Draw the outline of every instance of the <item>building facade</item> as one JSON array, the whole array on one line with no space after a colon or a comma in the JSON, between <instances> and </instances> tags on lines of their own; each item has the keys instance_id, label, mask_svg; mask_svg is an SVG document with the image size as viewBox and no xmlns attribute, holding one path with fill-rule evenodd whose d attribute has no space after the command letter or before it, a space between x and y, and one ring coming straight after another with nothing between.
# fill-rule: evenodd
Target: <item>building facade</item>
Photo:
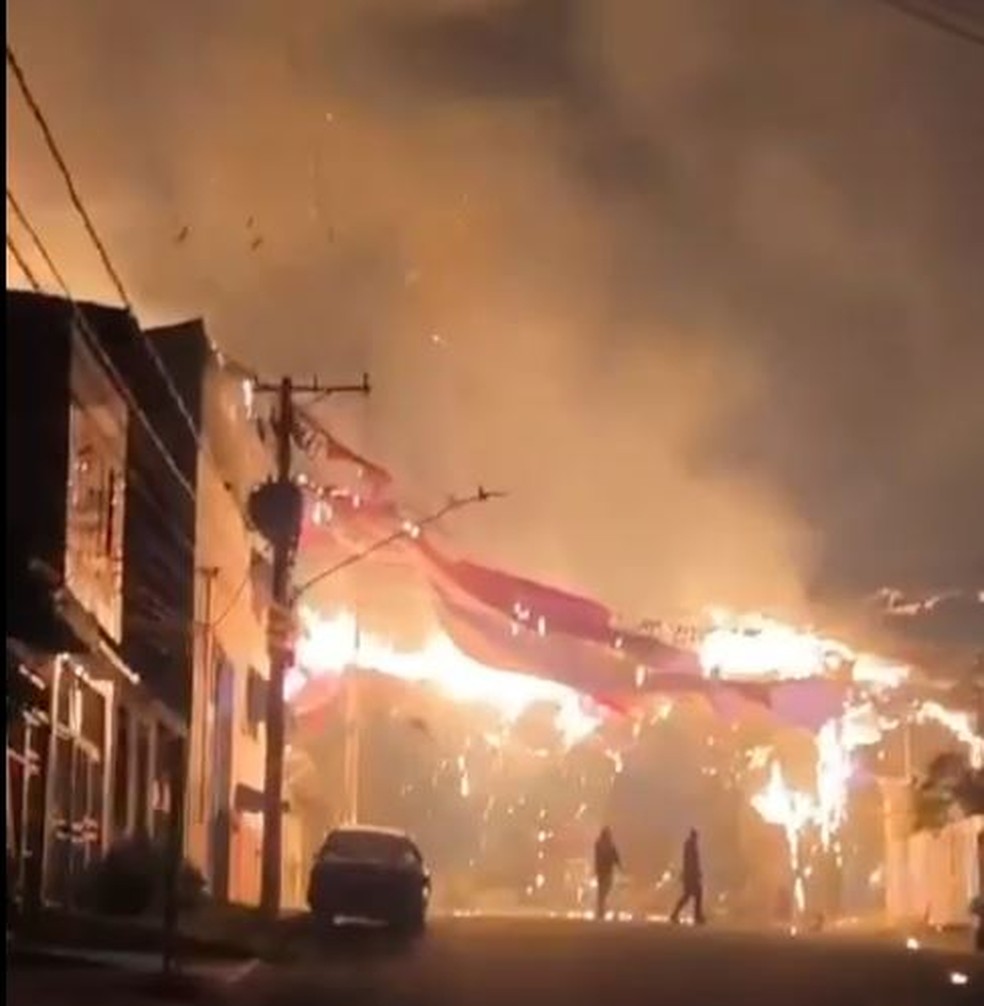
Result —
<instances>
[{"instance_id":1,"label":"building facade","mask_svg":"<svg viewBox=\"0 0 984 1006\"><path fill-rule=\"evenodd\" d=\"M246 904L259 903L262 848L268 670L266 630L270 604L268 548L246 518L248 495L270 472L270 458L252 421L248 386L229 368L211 343L201 322L194 321L148 332L164 359L186 378L188 398L199 426L196 478L194 611L196 626L191 675L189 752L185 814L185 852L203 871L216 898ZM284 904L299 904L305 880L289 812L284 831Z\"/></svg>"},{"instance_id":2,"label":"building facade","mask_svg":"<svg viewBox=\"0 0 984 1006\"><path fill-rule=\"evenodd\" d=\"M268 471L268 456L249 415L243 381L228 371L199 321L143 333L125 311L35 294L7 291L7 819L8 887L22 903L72 905L83 874L116 840L139 834L160 840L173 822L180 775L185 855L203 871L215 899L257 904L260 892L267 683L266 627L269 608L269 567L262 543L245 518L247 496ZM303 897L305 864L299 858L296 824L288 810L285 821L284 902L298 905Z\"/></svg>"},{"instance_id":3,"label":"building facade","mask_svg":"<svg viewBox=\"0 0 984 1006\"><path fill-rule=\"evenodd\" d=\"M133 416L99 342L103 336L124 344L140 337L126 312L87 305L78 308L58 298L7 292L7 373L7 849L8 889L21 906L73 905L83 875L115 839L155 828L155 811L166 813L171 791L168 757L183 734L182 718L126 658L124 586L128 508L132 493L130 459Z\"/></svg>"}]
</instances>

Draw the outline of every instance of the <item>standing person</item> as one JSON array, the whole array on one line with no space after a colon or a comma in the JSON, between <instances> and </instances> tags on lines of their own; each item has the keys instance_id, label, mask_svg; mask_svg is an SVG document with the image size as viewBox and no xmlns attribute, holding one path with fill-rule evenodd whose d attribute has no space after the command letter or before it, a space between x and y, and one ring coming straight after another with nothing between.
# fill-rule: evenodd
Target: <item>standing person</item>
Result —
<instances>
[{"instance_id":1,"label":"standing person","mask_svg":"<svg viewBox=\"0 0 984 1006\"><path fill-rule=\"evenodd\" d=\"M683 847L683 869L682 874L683 892L671 916L671 920L674 924L679 922L680 913L689 901L693 900L694 924L703 925L706 921L703 912L703 889L701 864L697 830L692 828L689 833Z\"/></svg>"},{"instance_id":2,"label":"standing person","mask_svg":"<svg viewBox=\"0 0 984 1006\"><path fill-rule=\"evenodd\" d=\"M622 864L610 828L606 826L602 830L595 844L594 852L597 893L596 918L602 921L605 917L607 902L613 883L615 868L622 869Z\"/></svg>"}]
</instances>

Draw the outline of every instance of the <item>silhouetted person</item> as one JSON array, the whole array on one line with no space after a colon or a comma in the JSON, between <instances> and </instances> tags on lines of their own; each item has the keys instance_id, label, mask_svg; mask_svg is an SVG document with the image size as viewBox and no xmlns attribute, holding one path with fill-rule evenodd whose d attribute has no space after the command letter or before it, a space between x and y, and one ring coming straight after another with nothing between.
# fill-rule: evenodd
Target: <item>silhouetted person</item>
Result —
<instances>
[{"instance_id":1,"label":"silhouetted person","mask_svg":"<svg viewBox=\"0 0 984 1006\"><path fill-rule=\"evenodd\" d=\"M683 892L671 916L671 922L677 923L682 910L692 899L695 925L704 925L702 874L697 829L691 829L683 847L683 869L682 874Z\"/></svg>"},{"instance_id":2,"label":"silhouetted person","mask_svg":"<svg viewBox=\"0 0 984 1006\"><path fill-rule=\"evenodd\" d=\"M615 868L621 869L621 862L619 854L614 842L610 828L604 827L596 841L594 850L597 891L596 917L600 920L605 917L608 898L613 884Z\"/></svg>"}]
</instances>

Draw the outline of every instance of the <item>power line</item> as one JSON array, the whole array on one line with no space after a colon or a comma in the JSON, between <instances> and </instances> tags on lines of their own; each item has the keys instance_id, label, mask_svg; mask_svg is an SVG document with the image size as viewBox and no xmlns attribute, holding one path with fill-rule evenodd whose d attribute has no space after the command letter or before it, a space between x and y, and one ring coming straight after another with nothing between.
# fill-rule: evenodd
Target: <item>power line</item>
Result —
<instances>
[{"instance_id":1,"label":"power line","mask_svg":"<svg viewBox=\"0 0 984 1006\"><path fill-rule=\"evenodd\" d=\"M10 233L6 233L6 244L14 259L18 266L33 289L37 292L41 292L41 288L40 284Z\"/></svg>"},{"instance_id":2,"label":"power line","mask_svg":"<svg viewBox=\"0 0 984 1006\"><path fill-rule=\"evenodd\" d=\"M125 289L119 276L100 237L75 185L72 174L59 148L44 114L33 94L25 75L9 43L6 47L7 62L18 84L19 88L43 135L47 146L58 167L68 189L70 198L99 254L104 267L109 275L124 306L131 311L131 305Z\"/></svg>"},{"instance_id":3,"label":"power line","mask_svg":"<svg viewBox=\"0 0 984 1006\"><path fill-rule=\"evenodd\" d=\"M47 147L59 170L67 189L71 201L98 253L101 261L123 305L135 320L136 312L120 276L75 184L74 177L60 149L45 115L27 80L26 76L11 46L8 42L6 48L7 61L24 99L41 131ZM204 438L200 436L199 430L170 372L152 341L138 326L142 343L145 347L191 433L194 440L209 458L215 469L220 471Z\"/></svg>"},{"instance_id":4,"label":"power line","mask_svg":"<svg viewBox=\"0 0 984 1006\"><path fill-rule=\"evenodd\" d=\"M245 573L232 595L225 608L208 624L208 628L213 630L223 623L226 618L234 609L246 586L249 582L252 571L252 560L248 565Z\"/></svg>"},{"instance_id":5,"label":"power line","mask_svg":"<svg viewBox=\"0 0 984 1006\"><path fill-rule=\"evenodd\" d=\"M878 0L878 2L914 19L919 20L935 28L977 45L984 46L984 30L976 30L964 22L955 20L936 10L910 0Z\"/></svg>"},{"instance_id":6,"label":"power line","mask_svg":"<svg viewBox=\"0 0 984 1006\"><path fill-rule=\"evenodd\" d=\"M131 468L127 475L127 483L151 505L161 519L161 525L173 536L175 545L187 552L193 553L194 545L191 539L171 520L164 503L156 498L144 479ZM15 216L30 236L52 275L60 285L64 284L63 278L29 219L14 195L8 189L7 197ZM97 341L93 346L93 340L99 337L93 335L86 319L67 291L66 297L76 312L80 326L88 330L88 337L83 333L86 343L96 351L101 351ZM172 564L170 553L160 553L155 564L157 568L166 570L172 576L180 575L178 569ZM37 292L44 292L37 277L31 270L24 268L33 289ZM109 359L104 354L101 361L119 382L120 378ZM23 257L8 233L8 244L19 263ZM152 590L153 598L158 605L165 599ZM107 441L102 431L96 431L96 435L105 446ZM161 621L161 612L157 611L156 622ZM149 591L148 585L144 585L142 590ZM148 592L147 599L152 596Z\"/></svg>"},{"instance_id":7,"label":"power line","mask_svg":"<svg viewBox=\"0 0 984 1006\"><path fill-rule=\"evenodd\" d=\"M398 530L372 543L365 548L348 556L306 580L294 590L293 597L295 601L318 583L367 558L391 544L406 538L415 539L423 528L439 521L450 513L469 506L504 497L505 493L498 491L490 491L480 487L474 494L463 498L453 498L436 511L417 521L404 523Z\"/></svg>"},{"instance_id":8,"label":"power line","mask_svg":"<svg viewBox=\"0 0 984 1006\"><path fill-rule=\"evenodd\" d=\"M93 330L85 314L75 299L65 278L51 256L43 240L9 187L6 192L7 201L67 299L84 337L91 350L96 353L107 370L113 377L119 391L125 398L130 409L142 422L165 462L191 500L195 501L195 492L190 482L180 468L136 398L132 390L106 352L97 333Z\"/></svg>"}]
</instances>

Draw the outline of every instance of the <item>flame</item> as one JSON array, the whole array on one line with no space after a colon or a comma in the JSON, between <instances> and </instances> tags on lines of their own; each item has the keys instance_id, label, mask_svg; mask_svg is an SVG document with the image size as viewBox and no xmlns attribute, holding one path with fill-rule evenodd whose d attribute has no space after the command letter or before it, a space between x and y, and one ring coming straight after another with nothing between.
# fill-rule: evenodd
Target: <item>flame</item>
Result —
<instances>
[{"instance_id":1,"label":"flame","mask_svg":"<svg viewBox=\"0 0 984 1006\"><path fill-rule=\"evenodd\" d=\"M704 633L697 650L705 674L729 678L750 679L773 678L792 680L829 675L835 672L849 670L852 681L875 688L896 688L909 678L911 668L867 653L858 653L842 642L810 632L759 614L736 615L716 608L710 613L712 627Z\"/></svg>"},{"instance_id":2,"label":"flame","mask_svg":"<svg viewBox=\"0 0 984 1006\"><path fill-rule=\"evenodd\" d=\"M969 713L947 709L934 701L925 701L920 704L915 713L915 720L919 723L934 722L946 728L955 738L968 747L970 764L975 768L984 768L984 737L977 733L973 726L973 717Z\"/></svg>"},{"instance_id":3,"label":"flame","mask_svg":"<svg viewBox=\"0 0 984 1006\"><path fill-rule=\"evenodd\" d=\"M301 634L297 644L297 664L312 677L342 674L346 668L354 667L373 671L405 681L429 684L454 701L493 707L507 722L515 722L531 705L544 704L554 707L554 723L567 749L588 738L603 723L603 712L575 690L553 681L490 667L473 660L456 648L446 635L435 631L420 650L401 651L376 635L360 631L354 612L344 610L330 617L323 617L311 609L302 608L300 612ZM288 699L295 695L303 675L291 674L284 694Z\"/></svg>"},{"instance_id":4,"label":"flame","mask_svg":"<svg viewBox=\"0 0 984 1006\"><path fill-rule=\"evenodd\" d=\"M842 721L832 719L822 727L817 737L817 797L815 817L820 829L821 840L825 849L830 848L833 837L846 819L849 783L852 775L851 748L846 742Z\"/></svg>"},{"instance_id":5,"label":"flame","mask_svg":"<svg viewBox=\"0 0 984 1006\"><path fill-rule=\"evenodd\" d=\"M801 843L804 830L817 818L817 807L812 797L787 785L781 767L777 761L772 761L769 780L765 788L753 796L751 801L754 808L766 822L782 827L786 839L789 863L794 882L794 893L797 907L801 912L805 906L805 897L802 880L801 861Z\"/></svg>"}]
</instances>

